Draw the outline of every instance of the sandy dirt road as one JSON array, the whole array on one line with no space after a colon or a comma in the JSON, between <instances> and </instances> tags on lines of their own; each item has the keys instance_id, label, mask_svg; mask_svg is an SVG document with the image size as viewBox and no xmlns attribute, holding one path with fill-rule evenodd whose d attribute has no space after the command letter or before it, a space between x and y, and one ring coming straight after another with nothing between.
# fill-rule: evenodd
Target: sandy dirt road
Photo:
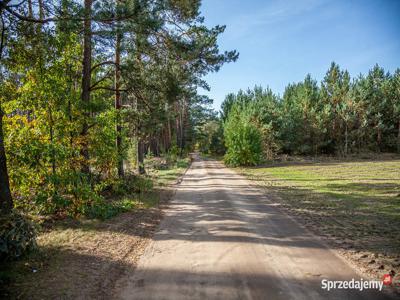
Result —
<instances>
[{"instance_id":1,"label":"sandy dirt road","mask_svg":"<svg viewBox=\"0 0 400 300\"><path fill-rule=\"evenodd\" d=\"M139 261L137 269L120 283L115 296L119 299L388 299L385 294L376 290L336 290L326 291L321 288L321 279L338 280L361 279L360 275L320 241L269 201L267 195L255 187L250 182L218 162L201 160L197 158L189 169L179 187L154 238Z\"/></svg>"}]
</instances>

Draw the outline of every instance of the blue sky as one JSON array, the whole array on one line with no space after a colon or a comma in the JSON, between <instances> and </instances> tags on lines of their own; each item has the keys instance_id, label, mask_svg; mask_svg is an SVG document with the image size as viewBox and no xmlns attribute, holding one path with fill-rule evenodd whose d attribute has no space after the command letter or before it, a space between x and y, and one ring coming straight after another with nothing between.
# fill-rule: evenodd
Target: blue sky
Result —
<instances>
[{"instance_id":1,"label":"blue sky","mask_svg":"<svg viewBox=\"0 0 400 300\"><path fill-rule=\"evenodd\" d=\"M337 62L342 68L346 68L352 76L367 72L376 62L392 73L400 64L400 0L284 0L203 0L201 9L206 25L213 26L218 24L227 26L226 30L219 40L220 50L238 50L240 54L239 60L235 63L224 65L218 73L209 74L205 78L211 87L211 92L199 91L214 99L214 107L218 110L226 94L257 85L268 86L275 92L282 94L286 85L290 82L302 81L308 72L318 81L322 79L332 61Z\"/></svg>"}]
</instances>

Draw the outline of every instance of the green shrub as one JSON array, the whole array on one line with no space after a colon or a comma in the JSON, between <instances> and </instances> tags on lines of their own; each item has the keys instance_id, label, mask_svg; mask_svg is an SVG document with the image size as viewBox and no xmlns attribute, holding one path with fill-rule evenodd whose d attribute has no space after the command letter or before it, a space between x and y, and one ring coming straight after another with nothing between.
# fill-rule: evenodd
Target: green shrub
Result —
<instances>
[{"instance_id":1,"label":"green shrub","mask_svg":"<svg viewBox=\"0 0 400 300\"><path fill-rule=\"evenodd\" d=\"M178 159L176 163L177 168L187 168L189 166L190 162L191 161L187 158L185 159Z\"/></svg>"},{"instance_id":2,"label":"green shrub","mask_svg":"<svg viewBox=\"0 0 400 300\"><path fill-rule=\"evenodd\" d=\"M129 184L131 190L135 192L136 193L143 193L151 191L153 188L153 182L151 178L146 176L141 176L135 175L137 176L134 176L129 180L127 184Z\"/></svg>"},{"instance_id":3,"label":"green shrub","mask_svg":"<svg viewBox=\"0 0 400 300\"><path fill-rule=\"evenodd\" d=\"M224 134L227 151L224 157L225 163L230 166L245 166L256 165L260 163L262 159L263 150L262 143L262 132L251 120L245 111L242 111L238 108L234 107L224 125Z\"/></svg>"},{"instance_id":4,"label":"green shrub","mask_svg":"<svg viewBox=\"0 0 400 300\"><path fill-rule=\"evenodd\" d=\"M170 168L167 163L158 163L160 164L155 164L154 167L155 170L168 170Z\"/></svg>"},{"instance_id":5,"label":"green shrub","mask_svg":"<svg viewBox=\"0 0 400 300\"><path fill-rule=\"evenodd\" d=\"M169 168L169 167L165 158L159 157L152 157L148 159L146 157L146 168L150 170L165 170Z\"/></svg>"},{"instance_id":6,"label":"green shrub","mask_svg":"<svg viewBox=\"0 0 400 300\"><path fill-rule=\"evenodd\" d=\"M36 242L35 238L36 236L33 224L28 220L21 215L15 212L14 212L9 215L4 215L0 216L0 260L10 260L18 258L36 247Z\"/></svg>"},{"instance_id":7,"label":"green shrub","mask_svg":"<svg viewBox=\"0 0 400 300\"><path fill-rule=\"evenodd\" d=\"M128 211L132 209L137 206L137 201L129 199L125 199L116 201L112 201L108 202L102 199L98 201L87 207L85 211L85 215L90 218L100 219L102 220L110 218L115 216L120 213Z\"/></svg>"},{"instance_id":8,"label":"green shrub","mask_svg":"<svg viewBox=\"0 0 400 300\"><path fill-rule=\"evenodd\" d=\"M153 189L153 182L151 178L145 175L127 174L124 178L118 179L117 178L97 185L96 188L97 193L106 198L129 195L137 193L142 193L150 191Z\"/></svg>"},{"instance_id":9,"label":"green shrub","mask_svg":"<svg viewBox=\"0 0 400 300\"><path fill-rule=\"evenodd\" d=\"M135 199L140 197L140 194L148 192L153 189L153 182L150 177L133 174L127 174L123 179L115 179L98 184L95 189L96 193L92 196L91 201L85 201L81 211L87 218L106 219L113 217L122 212L128 211L135 207L139 202ZM128 196L120 201L120 196Z\"/></svg>"},{"instance_id":10,"label":"green shrub","mask_svg":"<svg viewBox=\"0 0 400 300\"><path fill-rule=\"evenodd\" d=\"M167 152L166 156L166 160L167 164L172 164L176 162L178 158L180 150L179 149L177 145L173 145L169 151Z\"/></svg>"}]
</instances>

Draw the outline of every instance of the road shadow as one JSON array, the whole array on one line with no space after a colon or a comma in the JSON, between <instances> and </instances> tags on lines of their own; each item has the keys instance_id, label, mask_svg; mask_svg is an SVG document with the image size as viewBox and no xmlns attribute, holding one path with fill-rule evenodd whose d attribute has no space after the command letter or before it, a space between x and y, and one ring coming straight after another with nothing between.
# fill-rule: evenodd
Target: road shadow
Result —
<instances>
[{"instance_id":1,"label":"road shadow","mask_svg":"<svg viewBox=\"0 0 400 300\"><path fill-rule=\"evenodd\" d=\"M1 287L0 292L1 299L122 299L174 299L178 297L188 299L203 299L207 295L208 299L221 299L221 295L230 295L230 299L306 299L312 294L314 299L392 299L388 294L374 290L327 290L321 288L321 279L337 280L342 278L321 278L321 276L310 274L308 278L292 276L279 276L272 274L258 274L242 272L192 272L166 268L137 270L135 264L128 263L111 258L106 255L92 255L67 249L49 248L44 250L51 259L40 266L26 266L26 273L17 281ZM31 271L35 269L35 274Z\"/></svg>"}]
</instances>

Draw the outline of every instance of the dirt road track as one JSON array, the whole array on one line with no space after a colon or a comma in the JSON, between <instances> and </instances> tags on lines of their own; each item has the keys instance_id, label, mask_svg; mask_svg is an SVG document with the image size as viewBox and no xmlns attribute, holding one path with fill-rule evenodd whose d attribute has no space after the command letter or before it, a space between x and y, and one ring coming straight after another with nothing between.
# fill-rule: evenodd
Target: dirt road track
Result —
<instances>
[{"instance_id":1,"label":"dirt road track","mask_svg":"<svg viewBox=\"0 0 400 300\"><path fill-rule=\"evenodd\" d=\"M141 258L135 271L118 284L116 299L388 299L384 293L374 290L366 290L361 292L354 290L336 290L326 291L321 288L321 279L340 280L360 279L360 275L320 241L274 205L263 192L251 185L249 181L217 162L196 159L182 181L169 207L157 233Z\"/></svg>"}]
</instances>

